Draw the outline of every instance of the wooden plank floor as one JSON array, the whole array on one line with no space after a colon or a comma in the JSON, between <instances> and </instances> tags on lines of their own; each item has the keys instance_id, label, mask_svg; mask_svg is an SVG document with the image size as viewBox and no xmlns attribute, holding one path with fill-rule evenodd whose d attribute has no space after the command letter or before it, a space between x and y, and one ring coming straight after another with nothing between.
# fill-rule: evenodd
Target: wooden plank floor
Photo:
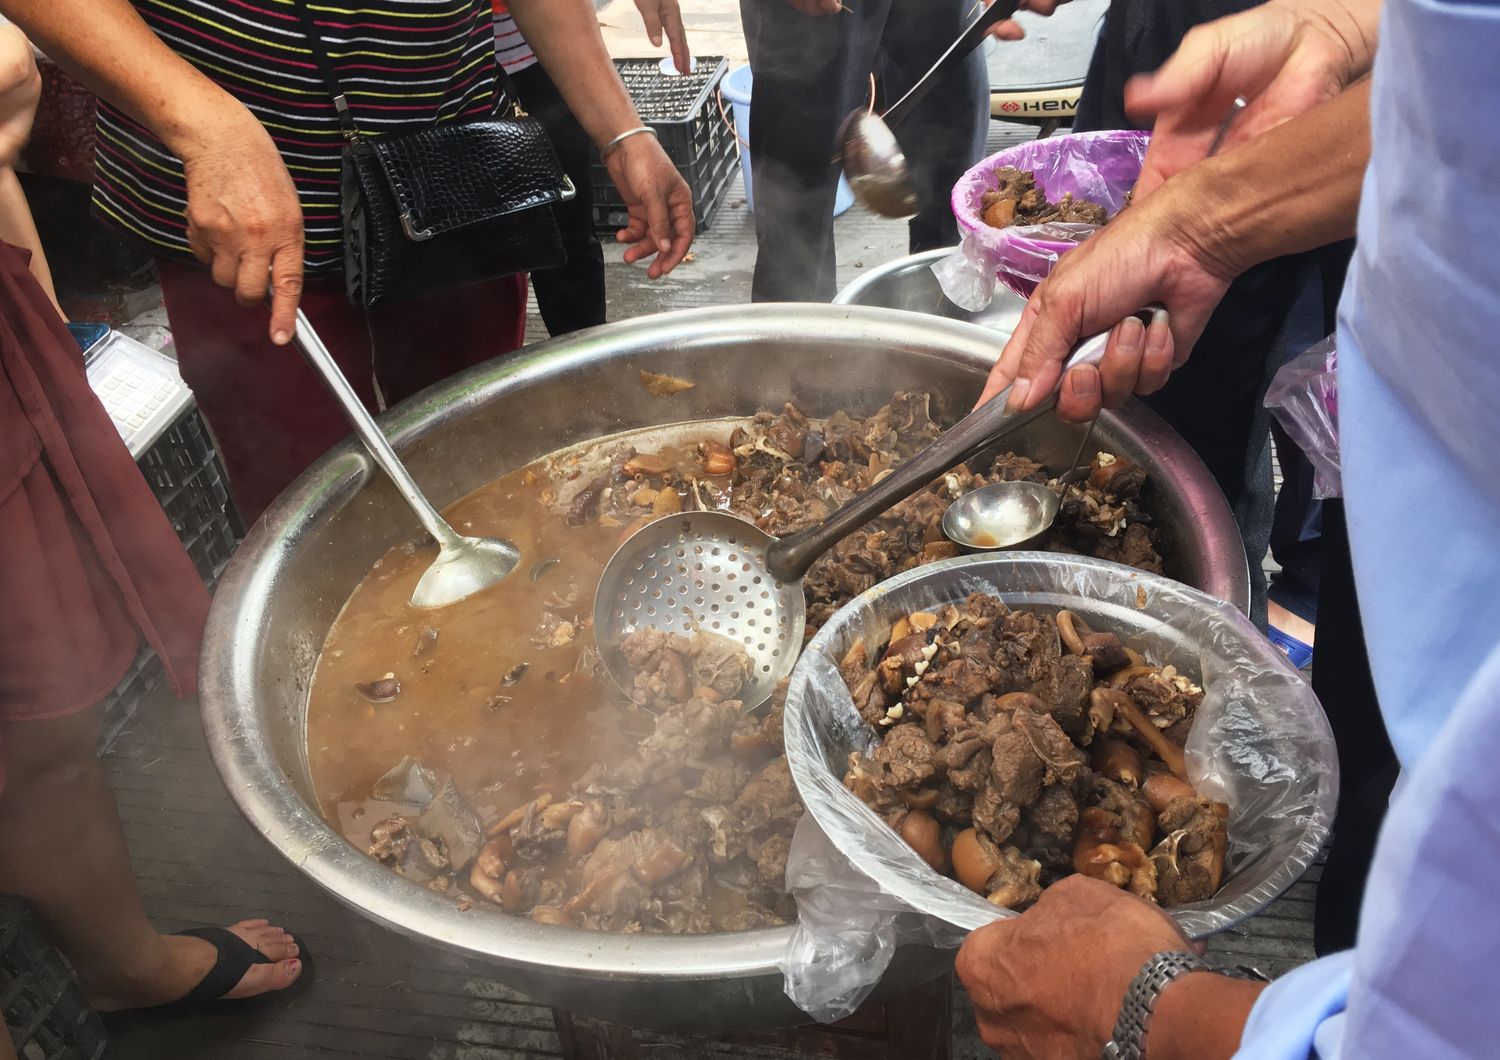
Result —
<instances>
[{"instance_id":1,"label":"wooden plank floor","mask_svg":"<svg viewBox=\"0 0 1500 1060\"><path fill-rule=\"evenodd\" d=\"M317 961L317 982L301 997L284 1003L227 1005L222 1011L189 1016L143 1014L112 1018L113 1055L125 1060L288 1060L292 1058L391 1057L442 1060L517 1060L561 1055L550 1012L488 978L483 967L407 940L352 913L306 880L239 817L208 757L194 704L159 695L147 704L106 758L149 913L166 929L266 915L303 936ZM755 253L752 223L737 183L712 228L698 239L693 260L661 283L651 283L611 248L607 267L612 320L672 309L746 302ZM1275 974L1310 958L1315 871L1263 916L1215 941L1211 949ZM840 285L906 251L905 226L876 218L855 208L837 222ZM652 1054L663 1058L787 1056L693 1040L654 1038ZM954 1057L961 1060L987 1056L961 991L955 1005ZM995 125L999 143L1030 135L1023 127ZM546 337L533 312L531 337Z\"/></svg>"}]
</instances>

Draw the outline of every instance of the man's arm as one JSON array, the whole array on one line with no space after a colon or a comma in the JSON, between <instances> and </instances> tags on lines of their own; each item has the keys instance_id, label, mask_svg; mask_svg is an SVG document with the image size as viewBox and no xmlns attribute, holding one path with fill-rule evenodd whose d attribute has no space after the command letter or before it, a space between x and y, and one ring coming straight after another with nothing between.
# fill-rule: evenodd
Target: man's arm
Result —
<instances>
[{"instance_id":1,"label":"man's arm","mask_svg":"<svg viewBox=\"0 0 1500 1060\"><path fill-rule=\"evenodd\" d=\"M21 25L49 58L96 93L151 130L186 166L188 240L196 255L210 266L216 283L234 290L241 304L257 304L264 296L274 267L275 295L271 320L273 342L288 342L302 283L302 216L295 188L267 131L246 108L172 51L145 24L126 0L0 0L0 10Z\"/></svg>"},{"instance_id":2,"label":"man's arm","mask_svg":"<svg viewBox=\"0 0 1500 1060\"><path fill-rule=\"evenodd\" d=\"M1353 235L1364 171L1369 155L1369 83L1366 79L1336 98L1228 152L1209 158L1172 177L1149 197L1123 211L1091 239L1062 257L1052 275L1038 287L990 377L981 400L988 400L1015 382L1010 401L1019 408L1032 408L1057 384L1063 362L1078 339L1121 323L1099 368L1076 368L1063 383L1057 411L1066 419L1085 421L1102 405L1120 405L1133 393L1148 393L1162 386L1170 370L1184 361L1231 280L1251 266L1280 255L1315 248ZM1166 306L1171 325L1146 328L1128 315L1157 301Z\"/></svg>"},{"instance_id":3,"label":"man's arm","mask_svg":"<svg viewBox=\"0 0 1500 1060\"><path fill-rule=\"evenodd\" d=\"M601 35L593 5L587 0L509 0L508 7L524 38L558 88L574 117L601 149L624 132L643 124L616 72ZM622 242L634 244L626 253L626 261L636 261L657 252L648 274L654 279L672 270L685 256L693 238L695 224L691 191L653 135L635 135L624 140L606 154L605 163L630 212L630 224L616 236Z\"/></svg>"}]
</instances>

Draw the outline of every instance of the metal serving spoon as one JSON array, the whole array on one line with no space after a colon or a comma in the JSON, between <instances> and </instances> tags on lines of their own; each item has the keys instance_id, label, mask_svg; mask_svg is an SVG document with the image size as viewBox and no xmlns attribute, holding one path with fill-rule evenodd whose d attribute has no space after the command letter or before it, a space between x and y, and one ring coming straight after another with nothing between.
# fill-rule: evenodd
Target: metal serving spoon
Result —
<instances>
[{"instance_id":1,"label":"metal serving spoon","mask_svg":"<svg viewBox=\"0 0 1500 1060\"><path fill-rule=\"evenodd\" d=\"M946 511L941 525L946 537L963 547L979 550L991 550L1009 548L1029 542L1046 531L1054 522L1068 485L1088 475L1091 468L1079 465L1091 440L1097 416L1085 431L1068 469L1056 480L1063 489L1055 491L1047 485L1028 481L999 482L969 492L955 500Z\"/></svg>"},{"instance_id":2,"label":"metal serving spoon","mask_svg":"<svg viewBox=\"0 0 1500 1060\"><path fill-rule=\"evenodd\" d=\"M701 511L668 516L647 525L623 543L605 567L595 596L594 619L596 642L606 669L623 690L632 688L633 672L620 647L629 634L646 629L689 635L700 632L722 635L744 648L753 669L740 697L747 709L763 703L792 668L804 645L805 605L801 580L813 563L846 536L1007 434L1046 414L1056 404L1056 387L1040 405L1020 413L1008 409L1009 388L977 409L879 481L814 526L778 540L746 520L722 511ZM1109 332L1083 339L1072 352L1062 372L1102 359Z\"/></svg>"},{"instance_id":3,"label":"metal serving spoon","mask_svg":"<svg viewBox=\"0 0 1500 1060\"><path fill-rule=\"evenodd\" d=\"M904 154L891 129L924 98L943 73L961 61L982 42L991 27L1016 14L1020 0L996 0L991 6L980 14L906 94L880 116L863 109L851 112L842 123L838 138L846 178L856 198L869 209L882 216L894 219L905 219L916 215L919 203Z\"/></svg>"},{"instance_id":4,"label":"metal serving spoon","mask_svg":"<svg viewBox=\"0 0 1500 1060\"><path fill-rule=\"evenodd\" d=\"M304 313L298 310L293 341L309 365L319 374L345 413L372 459L393 482L398 492L440 548L437 557L415 586L410 603L417 608L444 607L497 583L512 571L521 557L516 546L504 540L463 536L454 531L425 497L314 330Z\"/></svg>"}]
</instances>

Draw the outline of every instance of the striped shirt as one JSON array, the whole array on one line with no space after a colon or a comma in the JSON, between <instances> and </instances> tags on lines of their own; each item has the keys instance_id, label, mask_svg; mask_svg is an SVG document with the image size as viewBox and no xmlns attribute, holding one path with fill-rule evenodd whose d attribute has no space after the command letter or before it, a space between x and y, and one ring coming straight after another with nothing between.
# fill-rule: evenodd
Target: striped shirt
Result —
<instances>
[{"instance_id":1,"label":"striped shirt","mask_svg":"<svg viewBox=\"0 0 1500 1060\"><path fill-rule=\"evenodd\" d=\"M500 62L507 73L514 73L534 65L538 61L516 25L504 0L492 0L494 13L496 52Z\"/></svg>"},{"instance_id":2,"label":"striped shirt","mask_svg":"<svg viewBox=\"0 0 1500 1060\"><path fill-rule=\"evenodd\" d=\"M173 50L245 105L267 127L297 187L305 220L305 262L310 271L341 268L340 167L344 141L329 88L321 76L292 0L131 0L144 20ZM491 0L309 0L308 7L324 52L330 56L358 131L369 136L415 130L439 122L488 117L505 100L496 57ZM186 197L182 163L147 130L117 110L100 103L93 208L106 221L168 254L189 254L184 217Z\"/></svg>"}]
</instances>

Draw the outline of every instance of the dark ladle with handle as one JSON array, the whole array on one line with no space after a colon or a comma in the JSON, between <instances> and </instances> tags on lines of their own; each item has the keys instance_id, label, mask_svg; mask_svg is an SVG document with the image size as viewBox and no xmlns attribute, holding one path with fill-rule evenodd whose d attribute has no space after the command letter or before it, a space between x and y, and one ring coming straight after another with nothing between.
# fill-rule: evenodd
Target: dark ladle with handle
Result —
<instances>
[{"instance_id":1,"label":"dark ladle with handle","mask_svg":"<svg viewBox=\"0 0 1500 1060\"><path fill-rule=\"evenodd\" d=\"M856 198L869 209L882 216L894 219L905 219L915 215L919 204L904 155L891 128L910 113L940 79L940 75L954 67L979 45L993 26L1016 14L1020 0L997 0L987 10L983 11L905 95L880 116L862 109L850 113L841 125L838 138L846 178Z\"/></svg>"}]
</instances>

